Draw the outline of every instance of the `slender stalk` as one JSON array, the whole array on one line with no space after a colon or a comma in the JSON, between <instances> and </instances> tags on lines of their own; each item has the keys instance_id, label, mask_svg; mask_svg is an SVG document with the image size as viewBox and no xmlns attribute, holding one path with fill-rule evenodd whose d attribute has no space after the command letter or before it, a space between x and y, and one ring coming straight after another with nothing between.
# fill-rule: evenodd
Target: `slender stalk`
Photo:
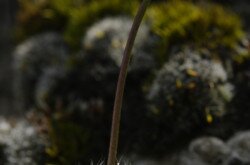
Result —
<instances>
[{"instance_id":1,"label":"slender stalk","mask_svg":"<svg viewBox=\"0 0 250 165\"><path fill-rule=\"evenodd\" d=\"M135 17L131 28L123 55L123 57L119 75L116 92L113 110L112 126L111 133L109 151L108 161L107 165L116 165L117 161L117 152L119 136L120 122L121 110L123 98L124 89L127 73L127 71L129 63L131 56L131 51L133 47L135 38L145 12L150 0L143 0L143 1L140 6Z\"/></svg>"}]
</instances>

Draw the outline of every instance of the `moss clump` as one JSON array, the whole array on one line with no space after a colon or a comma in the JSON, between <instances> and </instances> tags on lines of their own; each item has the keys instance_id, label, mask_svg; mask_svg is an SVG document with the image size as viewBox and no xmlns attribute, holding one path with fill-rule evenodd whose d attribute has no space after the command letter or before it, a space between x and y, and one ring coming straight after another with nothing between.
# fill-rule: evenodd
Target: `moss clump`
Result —
<instances>
[{"instance_id":1,"label":"moss clump","mask_svg":"<svg viewBox=\"0 0 250 165\"><path fill-rule=\"evenodd\" d=\"M243 34L241 27L241 23L239 18L231 12L226 10L222 7L218 5L212 4L195 4L190 2L180 1L172 1L165 3L152 5L149 9L147 13L147 19L151 22L152 26L152 31L157 34L162 38L162 50L165 57L165 53L171 46L176 45L189 44L193 45L197 47L205 47L211 50L215 50L219 48L233 48L241 38Z\"/></svg>"},{"instance_id":2,"label":"moss clump","mask_svg":"<svg viewBox=\"0 0 250 165\"><path fill-rule=\"evenodd\" d=\"M71 62L75 64L68 64L73 65L66 69L60 70L62 69L53 68L47 69L41 77L36 89L36 102L39 107L43 109L47 107L52 110L56 108L59 101L64 109L73 109L69 107L81 106L82 102L94 98L100 98L112 99L115 91L115 81L119 71L117 66L110 59L104 58L99 58L96 56L87 56L82 54L76 57L72 57Z\"/></svg>"},{"instance_id":3,"label":"moss clump","mask_svg":"<svg viewBox=\"0 0 250 165\"><path fill-rule=\"evenodd\" d=\"M25 39L30 36L41 32L53 30L58 31L62 31L63 27L65 24L65 20L66 18L58 11L53 8L48 0L39 0L35 1L31 0L20 0L19 3L20 8L18 12L17 13L17 25L15 31L16 38L17 40L21 40Z\"/></svg>"},{"instance_id":4,"label":"moss clump","mask_svg":"<svg viewBox=\"0 0 250 165\"><path fill-rule=\"evenodd\" d=\"M41 76L45 70L53 66L54 67L62 68L69 57L68 49L61 35L53 32L48 33L43 33L32 37L26 40L16 47L13 55L14 65L13 63L14 75L14 85L16 104L16 108L21 111L26 110L33 108L34 104L34 96L35 96L34 92L37 84Z\"/></svg>"},{"instance_id":5,"label":"moss clump","mask_svg":"<svg viewBox=\"0 0 250 165\"><path fill-rule=\"evenodd\" d=\"M175 141L178 143L193 137L208 125L219 119L232 95L228 81L228 74L223 67L225 57L231 57L232 53L219 54L224 50L229 51L238 49L237 44L243 33L238 17L215 4L198 4L179 0L170 2L154 1L149 9L146 23L142 25L140 31L143 35L138 34L133 53L136 57L132 59L128 76L127 90L125 94L120 145L124 152L131 152L160 155L172 150L167 147ZM63 164L70 164L81 163L88 164L91 159L100 159L101 154L106 155L109 133L109 126L117 76L119 72L122 51L132 22L130 18L138 5L138 1L104 0L24 0L19 14L21 26L20 31L26 36L50 29L60 30L71 47L81 49L81 53L68 57L68 51L64 48L57 48L56 44L48 42L38 51L25 52L21 61L32 61L26 65L30 68L19 76L26 81L28 77L35 78L35 85L28 85L24 83L23 89L27 92L32 91L29 103L35 101L36 106L46 111L46 115L50 115L50 132L51 146L46 149L53 162ZM62 65L52 64L51 57L47 58L50 51L54 52L52 56L62 55L53 48L60 51L65 50L65 59L60 57ZM198 53L187 51L171 56L171 51L175 48L188 47L191 45ZM159 53L160 58L159 63L166 64L156 75L152 75L156 65L155 58ZM236 62L245 61L246 54L242 51L241 56L232 56ZM147 100L145 93L150 92L149 100ZM248 71L243 78L247 80ZM53 49L47 49L49 43ZM209 53L203 55L200 50ZM215 62L214 54L219 60ZM147 146L153 146L149 151ZM40 59L38 63L33 59ZM36 73L30 75L29 71ZM34 22L34 27L29 25ZM153 86L149 80L153 80ZM109 18L110 15L117 17ZM37 46L41 48L41 44Z\"/></svg>"},{"instance_id":6,"label":"moss clump","mask_svg":"<svg viewBox=\"0 0 250 165\"><path fill-rule=\"evenodd\" d=\"M74 48L79 48L81 38L85 31L87 27L97 20L107 15L132 15L138 5L138 1L133 1L131 0L124 2L120 0L92 0L86 1L82 0L78 1L74 0L73 1L65 0L62 1L58 0L39 0L37 1L25 0L20 2L20 9L17 15L18 23L18 27L16 30L17 38L22 39L33 34L38 33L42 31L53 30L58 30L63 32L65 36L66 41Z\"/></svg>"},{"instance_id":7,"label":"moss clump","mask_svg":"<svg viewBox=\"0 0 250 165\"><path fill-rule=\"evenodd\" d=\"M192 118L198 113L200 119L194 119L192 122L202 123L204 121L211 123L211 115L215 116L219 116L225 112L225 103L233 97L228 87L229 93L225 91L228 84L228 76L221 63L211 60L207 54L200 54L187 50L186 50L178 54L175 54L163 67L158 73L149 94L149 99L152 100L155 109L152 109L152 112L157 115L162 113L166 115L165 117L170 117L174 118L176 117L181 120L181 116L187 113L183 120L187 120L188 116ZM178 123L176 119L175 126ZM179 124L183 126L183 123Z\"/></svg>"},{"instance_id":8,"label":"moss clump","mask_svg":"<svg viewBox=\"0 0 250 165\"><path fill-rule=\"evenodd\" d=\"M83 49L86 50L86 54L91 54L91 56L99 56L99 58L105 58L109 59L115 63L118 68L121 63L124 49L126 42L132 23L132 19L125 17L107 17L97 22L89 28L86 32L86 34L83 39ZM129 72L132 72L136 74L140 72L148 73L155 65L153 54L157 51L155 51L156 44L158 41L155 36L150 33L150 27L145 23L140 26L140 30L137 35L134 46L132 52L132 56L131 65L129 68Z\"/></svg>"},{"instance_id":9,"label":"moss clump","mask_svg":"<svg viewBox=\"0 0 250 165\"><path fill-rule=\"evenodd\" d=\"M80 143L78 146L85 149L79 151L74 147L75 143L70 143L67 145L72 145L72 152L83 156L75 159L82 163L95 158L101 158L96 155L106 153L108 141L111 113L116 84L116 80L119 72L120 58L123 43L125 43L132 21L128 17L106 18L92 26L87 30L87 34L84 38L85 44L85 49L80 53L71 57L64 70L53 68L46 69L41 77L36 89L36 103L39 108L47 110L51 110L52 115L58 116L58 108L63 109L59 112L59 116L67 116L68 122L76 126L78 131L82 131L92 138L88 138L88 147ZM149 71L153 66L150 52L154 38L149 31L147 25L144 24L135 44L134 54L137 56L131 63L130 73L128 76L128 89L126 92L124 101L125 103L121 135L127 138L121 139L120 144L121 148L125 148L129 151L135 144L130 140L146 131L138 131L136 126L141 125L143 128L143 123L138 121L143 121L145 117L145 96L142 90L142 85ZM48 150L52 156L57 155L55 159L59 159L58 157L63 157L68 160L73 164L71 154L65 155L62 150L66 147L58 142ZM49 136L56 141L60 141L59 138L65 134L70 138L71 130L66 129L61 131L57 131L62 129L53 124L51 127L52 134ZM100 38L94 34L100 30L106 37ZM64 123L56 119L55 124ZM111 42L115 40L115 45ZM101 113L92 113L96 111ZM73 136L71 140L75 141ZM128 142L131 144L127 147ZM73 135L76 133L72 132Z\"/></svg>"},{"instance_id":10,"label":"moss clump","mask_svg":"<svg viewBox=\"0 0 250 165\"><path fill-rule=\"evenodd\" d=\"M234 52L233 53L233 59L236 65L240 65L245 63L246 62L250 60L250 46L249 46L250 44L249 39L245 38L243 38L241 42L239 42L241 43L237 45Z\"/></svg>"},{"instance_id":11,"label":"moss clump","mask_svg":"<svg viewBox=\"0 0 250 165\"><path fill-rule=\"evenodd\" d=\"M77 162L81 162L81 161L86 155L86 151L90 150L89 147L88 143L89 139L89 134L88 136L87 131L84 131L79 125L75 124L72 122L56 120L51 120L50 123L51 128L54 128L49 130L49 134L51 143L46 149L46 152L51 159L50 161L62 164L73 164Z\"/></svg>"},{"instance_id":12,"label":"moss clump","mask_svg":"<svg viewBox=\"0 0 250 165\"><path fill-rule=\"evenodd\" d=\"M158 2L152 3L152 4L147 12L147 19L152 23L152 31L160 36L163 40L163 51L167 49L169 45L173 44L192 43L196 45L209 47L214 49L222 46L227 47L233 47L242 35L240 19L235 15L229 11L218 5L212 4L196 4L191 2L181 1ZM22 38L38 32L50 29L63 31L66 41L74 48L79 48L80 44L80 40L86 29L89 26L94 22L106 16L123 15L130 16L134 14L139 2L134 0L130 0L125 2L121 0L71 0L73 1L67 0L39 0L37 1L25 0L20 2L20 10L18 13L18 23L19 21L17 32Z\"/></svg>"},{"instance_id":13,"label":"moss clump","mask_svg":"<svg viewBox=\"0 0 250 165\"><path fill-rule=\"evenodd\" d=\"M51 162L62 164L74 164L76 163L89 164L91 160L97 161L107 154L108 141L109 137L110 127L109 120L110 122L110 111L104 111L108 109L105 104L101 98L98 99L94 98L82 102L80 107L74 108L74 112L67 107L67 109L57 109L50 115L48 124L49 128L49 139L51 142L47 149L47 153L51 159Z\"/></svg>"},{"instance_id":14,"label":"moss clump","mask_svg":"<svg viewBox=\"0 0 250 165\"><path fill-rule=\"evenodd\" d=\"M80 42L81 37L85 31L87 27L93 23L94 22L104 17L104 16L113 15L111 16L118 15L132 15L134 12L137 5L137 1L126 1L126 4L122 1L118 0L102 0L100 1L94 1L85 6L83 6L80 8L72 10L69 19L69 21L66 27L65 32L65 37L68 42L72 45L78 45Z\"/></svg>"},{"instance_id":15,"label":"moss clump","mask_svg":"<svg viewBox=\"0 0 250 165\"><path fill-rule=\"evenodd\" d=\"M142 143L140 147L138 147L139 151L148 154L143 146L147 143L147 146L156 146L155 148L151 148L151 152L159 155L166 152L167 150L176 149L184 144L174 143L175 141L184 142L202 132L206 128L211 124L219 120L226 111L227 102L232 98L233 94L231 90L231 85L228 83L227 74L222 65L217 61L212 60L208 54L197 53L188 49L173 55L157 74L149 91L148 97L150 106L149 108L148 115L150 122L146 127L150 134L146 133L147 139L138 143Z\"/></svg>"}]
</instances>

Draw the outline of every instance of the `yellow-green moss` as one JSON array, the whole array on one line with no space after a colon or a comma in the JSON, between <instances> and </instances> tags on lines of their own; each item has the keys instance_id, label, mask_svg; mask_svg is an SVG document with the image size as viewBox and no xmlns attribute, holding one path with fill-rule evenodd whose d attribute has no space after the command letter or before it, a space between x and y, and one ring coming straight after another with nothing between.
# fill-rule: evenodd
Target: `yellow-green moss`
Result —
<instances>
[{"instance_id":1,"label":"yellow-green moss","mask_svg":"<svg viewBox=\"0 0 250 165\"><path fill-rule=\"evenodd\" d=\"M91 149L87 148L89 147L88 143L89 139L88 132L79 126L79 125L75 124L71 121L66 121L54 120L52 119L49 124L50 124L49 136L51 143L51 145L46 148L47 155L51 158L52 162L53 160L58 163L69 165L84 158L86 153Z\"/></svg>"},{"instance_id":2,"label":"yellow-green moss","mask_svg":"<svg viewBox=\"0 0 250 165\"><path fill-rule=\"evenodd\" d=\"M120 0L98 0L92 2L87 5L75 9L71 11L69 21L64 33L66 41L72 45L73 46L79 45L80 44L80 40L86 29L86 28L99 19L103 18L104 16L125 15L132 15L135 11L136 5L137 7L137 2L135 1L128 1L124 2Z\"/></svg>"},{"instance_id":3,"label":"yellow-green moss","mask_svg":"<svg viewBox=\"0 0 250 165\"><path fill-rule=\"evenodd\" d=\"M236 63L241 64L245 62L243 61L246 61L250 59L250 49L248 48L249 49L245 48L242 48L242 51L235 52L233 58L233 59Z\"/></svg>"},{"instance_id":4,"label":"yellow-green moss","mask_svg":"<svg viewBox=\"0 0 250 165\"><path fill-rule=\"evenodd\" d=\"M147 12L147 19L151 24L153 32L162 38L163 49L168 49L168 45L190 43L196 46L204 46L213 49L220 47L232 48L238 41L242 37L243 33L240 20L236 15L229 11L218 5L205 3L201 4L196 4L189 1L178 0L172 0L172 1L153 3L150 6ZM81 38L86 30L91 24L105 16L122 15L133 15L138 7L139 0L127 0L126 2L121 0L40 0L36 1L28 0L20 0L20 11L18 14L19 25L18 32L19 36L28 36L31 34L45 30L61 30L64 34L66 40L73 48L79 48L81 42ZM160 50L163 52L166 50Z\"/></svg>"},{"instance_id":5,"label":"yellow-green moss","mask_svg":"<svg viewBox=\"0 0 250 165\"><path fill-rule=\"evenodd\" d=\"M50 5L50 1L46 0L39 0L35 1L31 0L19 0L19 8L20 8L17 14L17 25L15 31L17 41L18 40L22 40L26 38L31 35L44 31L49 30L53 30L60 31L65 23L65 18L56 10Z\"/></svg>"},{"instance_id":6,"label":"yellow-green moss","mask_svg":"<svg viewBox=\"0 0 250 165\"><path fill-rule=\"evenodd\" d=\"M209 3L197 4L193 3L179 0L179 1L164 2L160 4L155 4L150 6L147 12L147 18L152 26L152 31L162 38L163 46L165 46L161 49L168 49L170 45L192 44L197 47L205 47L213 50L221 47L228 48L233 48L242 37L244 33L243 33L240 20L236 15L220 6L215 4L207 4Z\"/></svg>"},{"instance_id":7,"label":"yellow-green moss","mask_svg":"<svg viewBox=\"0 0 250 165\"><path fill-rule=\"evenodd\" d=\"M132 15L135 11L138 5L138 0L128 0L125 2L121 0L40 0L36 1L28 0L20 0L20 9L17 15L18 19L18 27L16 31L17 38L22 39L35 33L48 30L58 30L63 32L66 40L72 47L77 48L79 47L81 42L81 38L85 31L88 26L89 26L97 20L105 16L124 15Z\"/></svg>"},{"instance_id":8,"label":"yellow-green moss","mask_svg":"<svg viewBox=\"0 0 250 165\"><path fill-rule=\"evenodd\" d=\"M72 9L79 8L83 6L88 4L88 1L84 0L51 0L50 3L53 8L63 14L68 15L70 13Z\"/></svg>"}]
</instances>

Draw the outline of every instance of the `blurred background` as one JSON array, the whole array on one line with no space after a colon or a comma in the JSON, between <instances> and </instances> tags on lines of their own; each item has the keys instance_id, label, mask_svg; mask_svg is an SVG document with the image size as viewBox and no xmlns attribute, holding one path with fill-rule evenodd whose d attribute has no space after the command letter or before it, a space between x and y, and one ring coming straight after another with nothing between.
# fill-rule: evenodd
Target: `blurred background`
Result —
<instances>
[{"instance_id":1,"label":"blurred background","mask_svg":"<svg viewBox=\"0 0 250 165\"><path fill-rule=\"evenodd\" d=\"M1 72L1 100L1 113L4 115L8 114L8 113L12 108L12 102L13 98L12 91L12 87L10 82L12 82L12 70L10 65L11 65L12 58L10 54L13 49L14 45L13 40L12 42L13 37L12 32L12 28L14 27L17 8L17 2L15 1L1 1L1 20L0 18L1 24L1 42L0 44L1 50L0 50L2 55L1 58L1 67L2 65Z\"/></svg>"},{"instance_id":2,"label":"blurred background","mask_svg":"<svg viewBox=\"0 0 250 165\"><path fill-rule=\"evenodd\" d=\"M128 73L123 106L119 147L119 159L122 164L149 165L250 165L250 102L250 35L250 2L246 0L215 0L153 0L147 11L135 41ZM107 158L114 96L122 55L132 22L141 1L136 0L49 0L0 0L0 120L0 164L42 164L103 164Z\"/></svg>"}]
</instances>

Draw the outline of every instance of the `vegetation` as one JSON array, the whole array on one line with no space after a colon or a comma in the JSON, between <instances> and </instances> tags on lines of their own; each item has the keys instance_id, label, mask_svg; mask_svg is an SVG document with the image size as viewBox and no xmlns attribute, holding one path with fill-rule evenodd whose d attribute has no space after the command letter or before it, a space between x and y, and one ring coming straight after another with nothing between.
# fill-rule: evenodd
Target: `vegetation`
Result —
<instances>
[{"instance_id":1,"label":"vegetation","mask_svg":"<svg viewBox=\"0 0 250 165\"><path fill-rule=\"evenodd\" d=\"M204 3L200 4L198 3L196 4L185 1L171 1L166 3L162 2L161 4L155 4L150 7L147 13L148 19L151 23L152 31L159 36L162 40L161 47L160 51L162 51L160 56L161 64L169 57L165 56L172 50L171 48L175 45L181 46L182 45L191 45L197 49L203 48L207 48L211 51L214 50L213 53L217 56L221 57L218 49L230 49L235 47L242 37L244 33L242 31L240 19L234 14L226 10L220 6L215 4Z\"/></svg>"},{"instance_id":2,"label":"vegetation","mask_svg":"<svg viewBox=\"0 0 250 165\"><path fill-rule=\"evenodd\" d=\"M20 11L18 14L19 27L21 27L17 29L17 36L21 39L33 34L39 32L46 30L58 30L64 33L65 40L74 48L79 48L80 44L81 37L84 33L87 27L96 21L106 16L113 15L129 15L133 14L137 6L137 2L132 0L127 1L124 3L120 0L108 0L86 1L82 0L78 1L70 1L66 0L62 1L58 0L39 0L37 1L25 0L20 2ZM30 27L31 22L32 26Z\"/></svg>"},{"instance_id":3,"label":"vegetation","mask_svg":"<svg viewBox=\"0 0 250 165\"><path fill-rule=\"evenodd\" d=\"M209 134L216 134L212 126L220 124L225 120L231 121L230 114L238 115L238 107L241 107L242 114L246 114L249 106L248 102L249 76L249 43L244 40L245 33L242 29L240 19L235 14L219 5L208 2L174 1L155 1L150 5L132 52L132 58L127 77L127 88L124 95L124 106L122 110L120 147L122 154L135 154L143 156L160 156L182 147L191 139L206 132L210 128ZM16 49L18 53L14 57L23 68L16 67L15 77L20 80L16 83L22 86L19 91L24 96L29 93L26 109L34 108L42 112L48 121L47 128L49 143L46 148L48 163L71 164L78 162L87 164L92 160L98 160L102 157L106 157L110 130L111 116L116 82L122 57L120 55L123 51L135 11L139 5L139 1L131 0L125 2L121 0L21 0L20 5L20 10L17 15L18 21L16 32L19 41L29 38ZM47 31L54 31L58 32L55 43L45 36L52 33L40 33ZM248 124L241 122L241 117L234 122L249 128ZM240 104L243 99L245 104ZM34 34L40 34L34 38Z\"/></svg>"}]
</instances>

